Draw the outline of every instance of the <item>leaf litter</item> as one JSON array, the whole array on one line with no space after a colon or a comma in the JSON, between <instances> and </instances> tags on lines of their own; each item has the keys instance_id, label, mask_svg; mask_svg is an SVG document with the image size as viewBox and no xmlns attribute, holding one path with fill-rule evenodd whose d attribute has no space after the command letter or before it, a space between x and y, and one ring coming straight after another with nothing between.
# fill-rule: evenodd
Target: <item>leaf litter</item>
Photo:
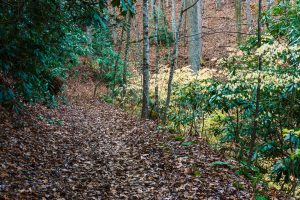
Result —
<instances>
[{"instance_id":1,"label":"leaf litter","mask_svg":"<svg viewBox=\"0 0 300 200\"><path fill-rule=\"evenodd\" d=\"M241 176L235 174L234 169L226 167L215 167L210 163L223 162L230 162L223 158L221 154L213 150L203 141L198 138L191 138L193 142L182 144L181 140L175 140L173 134L157 129L157 125L152 121L136 119L128 114L98 100L90 100L86 102L60 106L56 109L52 110L40 105L28 106L22 115L14 116L2 111L0 118L0 199L154 199L253 199L253 191L248 180ZM235 187L238 183L239 187Z\"/></svg>"}]
</instances>

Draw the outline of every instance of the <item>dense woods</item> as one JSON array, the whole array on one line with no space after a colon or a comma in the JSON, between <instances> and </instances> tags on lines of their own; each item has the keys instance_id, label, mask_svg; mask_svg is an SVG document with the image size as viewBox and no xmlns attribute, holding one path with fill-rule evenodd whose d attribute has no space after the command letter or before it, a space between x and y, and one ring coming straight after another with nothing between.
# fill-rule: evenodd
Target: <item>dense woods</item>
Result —
<instances>
[{"instance_id":1,"label":"dense woods","mask_svg":"<svg viewBox=\"0 0 300 200\"><path fill-rule=\"evenodd\" d=\"M60 0L2 0L0 6L0 157L3 162L0 166L0 198L7 199L49 198L84 199L90 197L109 199L273 199L300 199L300 0L235 0L231 1L177 0L80 0L76 1ZM82 174L110 180L110 186L101 185L98 194L94 185L87 187L89 192L72 193L72 188L61 186L65 191L57 196L46 196L52 189L33 195L34 187L30 187L25 196L20 195L24 189L14 185L14 175L8 172L12 165L20 166L18 156L31 156L24 153L14 157L17 161L8 161L15 150L9 136L12 131L24 142L26 125L16 129L14 123L26 124L28 119L33 124L38 124L37 130L57 134L46 127L54 126L64 134L62 130L74 130L65 143L58 142L62 149L77 137L90 149L94 141L84 142L84 138L93 138L106 153L97 153L98 158L105 154L106 163L114 152L110 148L124 149L129 142L132 153L123 157L124 165L118 163L114 166L99 165L105 175L89 171ZM118 175L112 175L125 166L138 165L140 157L148 168L134 173L157 173L162 169L171 174L173 165L180 180L173 180L170 175L163 176L166 180L158 189L156 181L153 186L160 194L154 192L139 179L144 188L134 188L135 180L121 188L129 188L127 194L113 185L121 182ZM220 174L227 174L226 177L234 181L227 185L223 182L213 191L203 189L211 176L215 178ZM182 193L172 188L182 179L201 191L193 193L186 186ZM53 115L61 117L65 123L55 120L45 117ZM191 181L188 177L205 181L200 184ZM181 164L186 157L196 160ZM176 152L186 156L179 161ZM136 138L142 138L140 143L134 142ZM74 150L63 150L72 155ZM33 141L40 136L28 137ZM199 154L208 158L198 159ZM159 188L168 188L166 193ZM32 152L36 146L28 147ZM40 164L47 158L42 156ZM65 184L65 180L59 180L60 184ZM104 134L99 141L98 134ZM130 154L137 155L131 160ZM161 162L161 167L154 164Z\"/></svg>"}]
</instances>

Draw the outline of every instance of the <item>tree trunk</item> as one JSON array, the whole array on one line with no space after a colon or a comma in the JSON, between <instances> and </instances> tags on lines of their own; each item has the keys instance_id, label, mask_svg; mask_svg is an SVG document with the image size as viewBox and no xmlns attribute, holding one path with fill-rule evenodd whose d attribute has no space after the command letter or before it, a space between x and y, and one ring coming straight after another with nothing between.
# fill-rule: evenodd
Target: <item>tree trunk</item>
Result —
<instances>
[{"instance_id":1,"label":"tree trunk","mask_svg":"<svg viewBox=\"0 0 300 200\"><path fill-rule=\"evenodd\" d=\"M116 94L115 90L117 82L116 83L117 72L118 68L117 70L119 64L122 51L122 44L124 33L124 27L123 25L121 33L121 37L118 43L119 43L118 54L118 56L116 60L114 65L113 76L113 82L112 97L113 101L115 98L115 92Z\"/></svg>"},{"instance_id":2,"label":"tree trunk","mask_svg":"<svg viewBox=\"0 0 300 200\"><path fill-rule=\"evenodd\" d=\"M113 18L112 28L111 31L112 29L112 34L113 44L116 45L117 41L117 33L115 29L116 21L116 12L115 7L112 8Z\"/></svg>"},{"instance_id":3,"label":"tree trunk","mask_svg":"<svg viewBox=\"0 0 300 200\"><path fill-rule=\"evenodd\" d=\"M268 10L271 9L274 3L274 0L268 0L267 4Z\"/></svg>"},{"instance_id":4,"label":"tree trunk","mask_svg":"<svg viewBox=\"0 0 300 200\"><path fill-rule=\"evenodd\" d=\"M150 1L150 5L149 8L148 13L152 13L153 15L153 9L152 11L154 4L154 0L148 0Z\"/></svg>"},{"instance_id":5,"label":"tree trunk","mask_svg":"<svg viewBox=\"0 0 300 200\"><path fill-rule=\"evenodd\" d=\"M246 12L247 22L249 30L249 32L252 32L253 28L253 17L251 11L251 0L246 0Z\"/></svg>"},{"instance_id":6,"label":"tree trunk","mask_svg":"<svg viewBox=\"0 0 300 200\"><path fill-rule=\"evenodd\" d=\"M202 47L200 40L201 34L199 29L200 25L198 24L202 23L199 19L199 8L198 4L201 4L201 1L198 1L195 6L191 7L187 13L188 13L188 22L189 26L188 33L188 38L189 58L189 64L191 65L191 69L195 72L199 71L201 63L201 45ZM187 0L187 5L190 6L194 4L196 0Z\"/></svg>"},{"instance_id":7,"label":"tree trunk","mask_svg":"<svg viewBox=\"0 0 300 200\"><path fill-rule=\"evenodd\" d=\"M198 26L199 32L198 30L199 36L198 34L199 38L199 50L200 54L199 56L200 60L200 64L199 66L201 69L201 65L202 51L203 44L202 33L202 22L203 22L202 18L203 6L204 2L203 0L199 0L198 4L197 2L198 16Z\"/></svg>"},{"instance_id":8,"label":"tree trunk","mask_svg":"<svg viewBox=\"0 0 300 200\"><path fill-rule=\"evenodd\" d=\"M123 86L122 84L123 88L122 87L123 91L122 90L123 98L126 94L127 77L128 60L128 57L130 45L131 34L132 22L132 17L130 13L130 12L127 13L128 21L127 34L126 39L125 56L124 62L123 75Z\"/></svg>"},{"instance_id":9,"label":"tree trunk","mask_svg":"<svg viewBox=\"0 0 300 200\"><path fill-rule=\"evenodd\" d=\"M93 37L93 31L92 26L87 26L87 32L86 30L88 41L88 46L92 45Z\"/></svg>"},{"instance_id":10,"label":"tree trunk","mask_svg":"<svg viewBox=\"0 0 300 200\"><path fill-rule=\"evenodd\" d=\"M257 136L258 123L260 102L260 87L261 83L260 72L262 69L262 57L261 54L258 58L258 72L259 74L257 87L256 92L256 99L254 115L253 124L253 131L251 135L250 148L249 158L249 162L251 162L254 153L256 140ZM262 9L262 0L259 0L259 4L258 19L257 21L258 25L257 40L258 38L258 49L261 45L261 27Z\"/></svg>"},{"instance_id":11,"label":"tree trunk","mask_svg":"<svg viewBox=\"0 0 300 200\"><path fill-rule=\"evenodd\" d=\"M173 37L175 40L176 28L176 1L174 0L172 0L172 17L171 21L172 29Z\"/></svg>"},{"instance_id":12,"label":"tree trunk","mask_svg":"<svg viewBox=\"0 0 300 200\"><path fill-rule=\"evenodd\" d=\"M149 32L148 28L149 24L148 13L148 0L143 0L143 89L142 110L141 117L144 118L149 118L149 75L150 77L149 70L149 47L150 49L149 42Z\"/></svg>"},{"instance_id":13,"label":"tree trunk","mask_svg":"<svg viewBox=\"0 0 300 200\"><path fill-rule=\"evenodd\" d=\"M163 20L163 26L164 34L167 35L168 35L168 23L166 17L164 4L164 0L161 0L161 8ZM168 50L168 60L170 56L170 51L169 49L170 45L169 40L166 44L166 46Z\"/></svg>"},{"instance_id":14,"label":"tree trunk","mask_svg":"<svg viewBox=\"0 0 300 200\"><path fill-rule=\"evenodd\" d=\"M187 13L185 13L184 18L183 33L183 43L185 47L187 43ZM186 0L184 0L184 7L186 7Z\"/></svg>"},{"instance_id":15,"label":"tree trunk","mask_svg":"<svg viewBox=\"0 0 300 200\"><path fill-rule=\"evenodd\" d=\"M237 43L240 44L242 38L241 37L241 30L242 26L241 28L242 18L242 4L241 0L235 0L235 9L236 23L237 39Z\"/></svg>"},{"instance_id":16,"label":"tree trunk","mask_svg":"<svg viewBox=\"0 0 300 200\"><path fill-rule=\"evenodd\" d=\"M135 45L135 53L136 57L135 62L136 60L135 65L137 66L139 74L141 74L141 68L142 64L141 64L142 62L140 58L142 58L141 49L142 48L140 42L136 42ZM136 15L135 14L133 20L134 28L134 32L135 40L138 41L140 40L140 34L138 24L136 19Z\"/></svg>"},{"instance_id":17,"label":"tree trunk","mask_svg":"<svg viewBox=\"0 0 300 200\"><path fill-rule=\"evenodd\" d=\"M163 119L166 123L166 120L169 108L170 101L172 89L172 83L174 74L175 66L177 58L179 45L179 41L180 29L181 27L184 10L184 0L182 0L181 5L181 11L180 13L178 25L175 37L175 43L173 49L172 57L170 67L170 71L168 83L167 97L165 107L164 119Z\"/></svg>"},{"instance_id":18,"label":"tree trunk","mask_svg":"<svg viewBox=\"0 0 300 200\"><path fill-rule=\"evenodd\" d=\"M158 24L157 7L157 1L155 0L153 0L153 14L155 25L155 34L154 39L156 48L155 65L155 101L154 108L155 112L158 112L159 104L159 89L158 84L159 66L159 52L158 35Z\"/></svg>"}]
</instances>

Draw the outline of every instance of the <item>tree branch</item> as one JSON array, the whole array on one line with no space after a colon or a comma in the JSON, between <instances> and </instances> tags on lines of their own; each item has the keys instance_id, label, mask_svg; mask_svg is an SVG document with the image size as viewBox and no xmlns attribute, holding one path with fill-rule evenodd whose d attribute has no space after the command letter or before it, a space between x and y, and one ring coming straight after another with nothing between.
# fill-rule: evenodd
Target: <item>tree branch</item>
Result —
<instances>
[{"instance_id":1,"label":"tree branch","mask_svg":"<svg viewBox=\"0 0 300 200\"><path fill-rule=\"evenodd\" d=\"M193 3L193 4L186 8L181 11L183 13L187 11L194 6L200 1L198 0Z\"/></svg>"}]
</instances>

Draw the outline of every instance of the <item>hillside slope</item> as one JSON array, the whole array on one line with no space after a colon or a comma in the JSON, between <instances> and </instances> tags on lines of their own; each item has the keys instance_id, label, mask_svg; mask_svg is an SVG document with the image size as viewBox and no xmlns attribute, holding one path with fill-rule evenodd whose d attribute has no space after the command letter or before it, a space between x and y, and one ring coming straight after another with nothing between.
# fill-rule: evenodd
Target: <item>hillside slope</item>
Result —
<instances>
[{"instance_id":1,"label":"hillside slope","mask_svg":"<svg viewBox=\"0 0 300 200\"><path fill-rule=\"evenodd\" d=\"M231 49L237 47L237 43L236 39L237 35L236 30L235 3L231 0L223 1L221 9L217 10L215 1L203 1L203 21L202 25L203 31L203 53L202 57L205 67L215 68L215 60L228 56ZM132 40L137 40L141 41L139 44L132 45L131 61L136 62L137 55L139 55L142 44L142 31L143 31L142 24L142 5L138 1L137 6L137 13L133 22ZM188 29L188 20L185 13L184 15L179 46L179 54L178 67L182 67L188 65L188 47L187 43L188 39L187 31L183 29ZM242 34L244 40L248 33L248 31L245 7L245 2L243 2L242 19ZM172 5L171 7L171 0L168 5L165 5L165 14L169 27L169 31L171 31L171 15ZM151 66L155 66L155 45L150 46L150 60ZM160 49L160 58L166 57L170 52L167 47L163 46ZM151 6L149 7L150 27L150 33L153 32L154 26ZM176 1L176 14L177 24L180 11L181 1ZM164 64L164 58L159 61ZM252 13L254 18L256 17L255 13ZM121 35L119 30L119 37ZM161 9L159 9L160 13Z\"/></svg>"}]
</instances>

